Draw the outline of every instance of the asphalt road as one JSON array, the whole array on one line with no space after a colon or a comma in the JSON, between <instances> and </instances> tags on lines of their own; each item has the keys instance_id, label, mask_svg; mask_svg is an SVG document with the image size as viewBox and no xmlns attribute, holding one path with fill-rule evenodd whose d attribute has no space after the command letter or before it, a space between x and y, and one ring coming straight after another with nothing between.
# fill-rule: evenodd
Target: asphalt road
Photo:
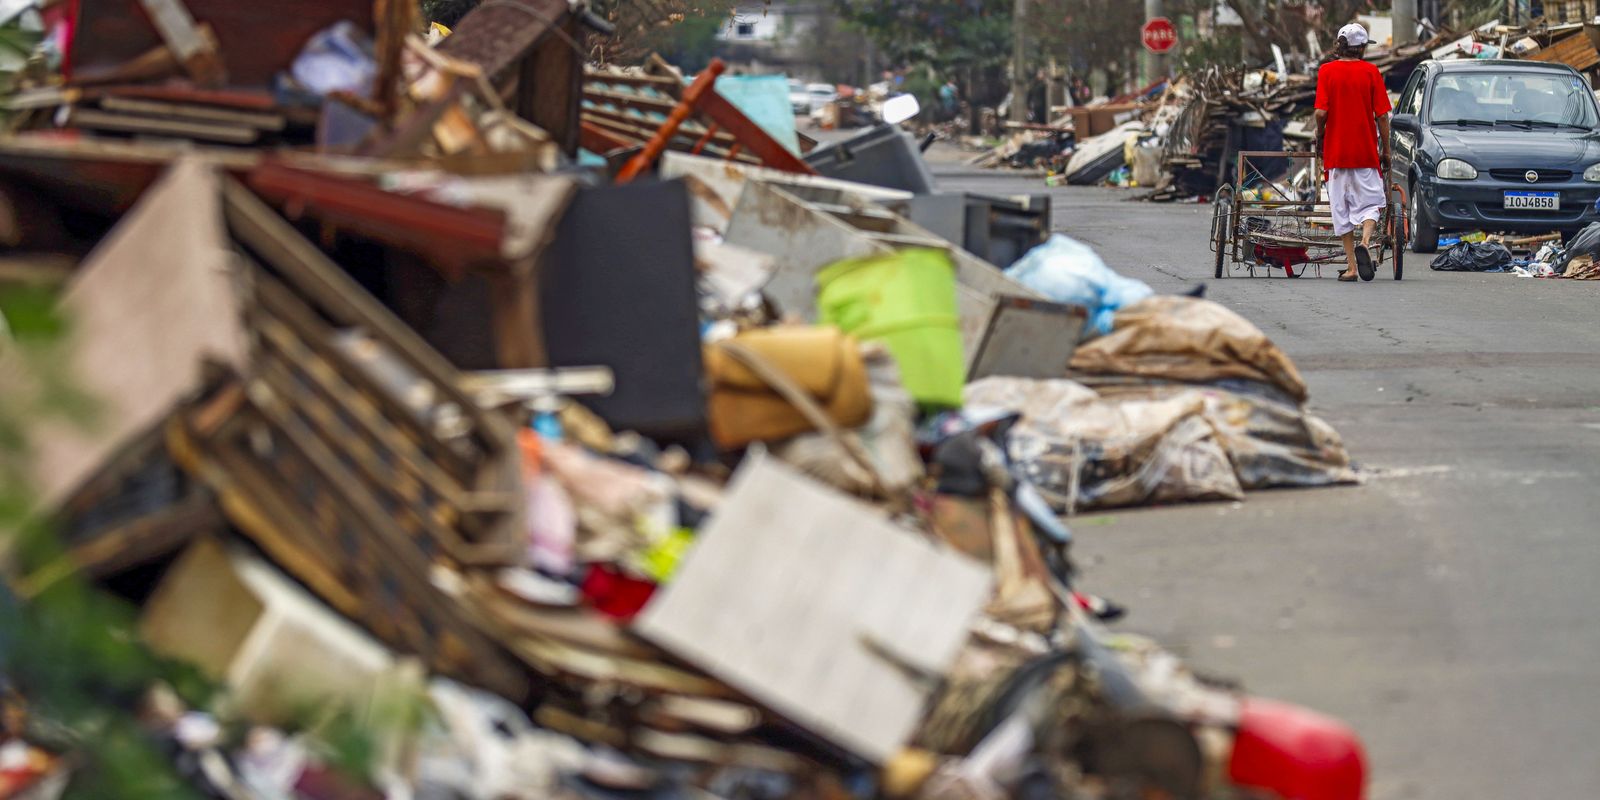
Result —
<instances>
[{"instance_id":1,"label":"asphalt road","mask_svg":"<svg viewBox=\"0 0 1600 800\"><path fill-rule=\"evenodd\" d=\"M1348 284L1325 278L1211 278L1210 206L1129 203L1134 192L1095 188L1046 190L1041 180L944 174L943 186L1010 193L1052 191L1056 228L1093 245L1113 268L1169 293L1208 283L1208 296L1254 321L1291 355L1312 387L1311 407L1338 429L1367 478L1360 487L1255 493L1244 502L1123 511L1074 520L1088 586L1132 607L1125 628L1156 636L1202 671L1240 679L1252 693L1295 701L1347 720L1368 745L1373 800L1596 797L1600 792L1600 492L1600 283L1430 272L1424 255L1410 258L1406 280Z\"/></svg>"}]
</instances>

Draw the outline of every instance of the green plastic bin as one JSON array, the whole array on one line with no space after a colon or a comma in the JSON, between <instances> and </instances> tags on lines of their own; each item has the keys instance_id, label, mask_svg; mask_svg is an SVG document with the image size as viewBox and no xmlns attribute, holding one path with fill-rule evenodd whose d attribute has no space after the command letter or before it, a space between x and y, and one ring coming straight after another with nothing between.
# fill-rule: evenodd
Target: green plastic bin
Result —
<instances>
[{"instance_id":1,"label":"green plastic bin","mask_svg":"<svg viewBox=\"0 0 1600 800\"><path fill-rule=\"evenodd\" d=\"M818 273L820 319L864 340L882 341L898 361L904 387L924 407L950 408L961 407L965 376L965 369L956 292L955 268L947 252L936 249L909 249L890 254L871 256L837 262Z\"/></svg>"}]
</instances>

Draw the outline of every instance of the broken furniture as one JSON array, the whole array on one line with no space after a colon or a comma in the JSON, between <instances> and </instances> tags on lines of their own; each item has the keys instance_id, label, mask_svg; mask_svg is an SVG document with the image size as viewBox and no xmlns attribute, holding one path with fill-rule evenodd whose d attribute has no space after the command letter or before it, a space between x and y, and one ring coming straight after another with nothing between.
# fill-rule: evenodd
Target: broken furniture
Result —
<instances>
[{"instance_id":1,"label":"broken furniture","mask_svg":"<svg viewBox=\"0 0 1600 800\"><path fill-rule=\"evenodd\" d=\"M433 668L519 699L529 691L526 674L435 581L440 566L511 564L521 553L520 455L507 422L482 410L457 388L458 374L262 201L199 160L183 160L153 187L79 273L67 292L78 330L70 363L92 397L108 406L106 425L90 438L67 431L51 433L39 467L48 506L79 509L71 495L87 487L105 496L137 496L95 479L118 470L132 479L148 472L117 464L119 450L153 440L192 479L213 495L224 519L332 607L399 652L417 654ZM114 524L84 531L72 544L80 562L104 562L94 551L102 540L149 528L173 531L166 506L154 502L146 515L137 507ZM193 511L188 535L206 534L208 517ZM170 536L160 546L180 545L182 536ZM153 278L152 263L169 275Z\"/></svg>"},{"instance_id":2,"label":"broken furniture","mask_svg":"<svg viewBox=\"0 0 1600 800\"><path fill-rule=\"evenodd\" d=\"M730 160L743 156L745 161L793 173L814 175L816 171L782 145L717 91L714 83L727 67L719 58L715 60L685 88L678 78L667 75L640 75L623 72L593 72L584 90L583 130L587 149L602 155L616 151L640 148L617 173L617 183L628 183L648 169L670 148L697 155L703 152Z\"/></svg>"}]
</instances>

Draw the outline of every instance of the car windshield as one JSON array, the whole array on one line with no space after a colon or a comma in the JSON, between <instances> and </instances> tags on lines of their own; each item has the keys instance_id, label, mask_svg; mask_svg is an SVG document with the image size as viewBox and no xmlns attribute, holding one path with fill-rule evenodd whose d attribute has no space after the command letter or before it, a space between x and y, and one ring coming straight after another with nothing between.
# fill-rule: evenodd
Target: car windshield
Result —
<instances>
[{"instance_id":1,"label":"car windshield","mask_svg":"<svg viewBox=\"0 0 1600 800\"><path fill-rule=\"evenodd\" d=\"M1593 96L1582 79L1575 75L1516 72L1472 71L1441 76L1435 81L1428 119L1433 124L1482 125L1486 123L1531 129L1540 128L1592 129L1598 120Z\"/></svg>"}]
</instances>

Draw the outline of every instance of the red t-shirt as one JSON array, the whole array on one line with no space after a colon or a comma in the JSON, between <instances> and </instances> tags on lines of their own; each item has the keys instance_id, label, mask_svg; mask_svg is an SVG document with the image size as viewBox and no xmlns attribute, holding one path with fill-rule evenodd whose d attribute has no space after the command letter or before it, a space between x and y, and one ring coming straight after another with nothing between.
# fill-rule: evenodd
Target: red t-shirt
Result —
<instances>
[{"instance_id":1,"label":"red t-shirt","mask_svg":"<svg viewBox=\"0 0 1600 800\"><path fill-rule=\"evenodd\" d=\"M1324 168L1333 169L1380 168L1380 162L1377 138L1376 118L1390 113L1391 107L1381 74L1373 64L1363 61L1336 60L1323 65L1318 71L1315 108L1327 112L1323 145Z\"/></svg>"}]
</instances>

